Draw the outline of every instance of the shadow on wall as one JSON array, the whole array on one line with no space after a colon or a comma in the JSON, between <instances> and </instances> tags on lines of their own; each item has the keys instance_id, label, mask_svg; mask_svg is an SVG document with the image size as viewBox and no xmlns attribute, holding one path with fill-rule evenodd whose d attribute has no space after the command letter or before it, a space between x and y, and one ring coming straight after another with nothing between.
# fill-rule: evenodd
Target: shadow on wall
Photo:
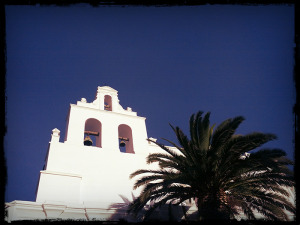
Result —
<instances>
[{"instance_id":1,"label":"shadow on wall","mask_svg":"<svg viewBox=\"0 0 300 225\"><path fill-rule=\"evenodd\" d=\"M168 204L164 205L161 207L156 209L148 218L144 219L144 215L146 211L145 209L138 213L138 215L128 214L127 209L131 202L137 198L132 194L132 198L133 200L131 201L127 198L121 195L119 195L122 199L124 203L117 203L110 205L109 209L115 210L115 212L109 219L109 221L115 221L138 222L158 221L162 222L166 221L173 222L180 222L181 220L192 221L196 220L197 216L197 212L187 215L187 213L191 206L183 206Z\"/></svg>"}]
</instances>

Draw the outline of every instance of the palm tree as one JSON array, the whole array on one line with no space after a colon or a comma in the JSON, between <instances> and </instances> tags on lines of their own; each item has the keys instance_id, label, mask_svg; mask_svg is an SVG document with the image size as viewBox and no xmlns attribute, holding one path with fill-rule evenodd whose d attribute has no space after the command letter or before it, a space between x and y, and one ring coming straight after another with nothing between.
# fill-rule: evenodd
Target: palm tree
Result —
<instances>
[{"instance_id":1,"label":"palm tree","mask_svg":"<svg viewBox=\"0 0 300 225\"><path fill-rule=\"evenodd\" d=\"M209 111L202 117L203 112L199 112L190 116L190 139L185 135L180 128L171 126L176 135L179 144L163 139L174 147L169 147L149 139L163 150L163 153L152 153L146 158L147 164L158 163L158 169L140 169L131 174L129 178L138 177L134 185L134 189L141 187L142 191L138 197L131 203L128 212L137 213L150 203L151 207L146 212L146 217L150 215L155 209L166 204L173 204L178 205L188 200L195 200L200 220L235 218L242 213L248 219L256 219L258 214L269 220L289 220L286 211L295 213L295 205L288 200L289 193L287 188L294 186L294 176L288 166L294 163L286 157L286 152L279 149L263 149L249 153L248 152L254 150L269 141L276 139L276 135L257 132L245 135L234 135L235 131L244 120L241 116L226 120L219 125L214 132L209 120L210 115Z\"/></svg>"}]
</instances>

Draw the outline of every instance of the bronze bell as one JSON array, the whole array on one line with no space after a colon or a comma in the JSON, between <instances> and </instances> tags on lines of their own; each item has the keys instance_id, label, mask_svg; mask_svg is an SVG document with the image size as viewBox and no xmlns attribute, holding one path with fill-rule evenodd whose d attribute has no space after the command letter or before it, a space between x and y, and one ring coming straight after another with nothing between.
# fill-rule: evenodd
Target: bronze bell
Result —
<instances>
[{"instance_id":1,"label":"bronze bell","mask_svg":"<svg viewBox=\"0 0 300 225\"><path fill-rule=\"evenodd\" d=\"M110 105L105 103L104 107L106 109L104 110L109 110L110 109Z\"/></svg>"},{"instance_id":2,"label":"bronze bell","mask_svg":"<svg viewBox=\"0 0 300 225\"><path fill-rule=\"evenodd\" d=\"M93 142L89 136L86 136L84 140L84 145L89 146L90 146L94 143Z\"/></svg>"},{"instance_id":3,"label":"bronze bell","mask_svg":"<svg viewBox=\"0 0 300 225\"><path fill-rule=\"evenodd\" d=\"M123 139L120 143L120 147L125 147L125 145L126 145L124 140Z\"/></svg>"}]
</instances>

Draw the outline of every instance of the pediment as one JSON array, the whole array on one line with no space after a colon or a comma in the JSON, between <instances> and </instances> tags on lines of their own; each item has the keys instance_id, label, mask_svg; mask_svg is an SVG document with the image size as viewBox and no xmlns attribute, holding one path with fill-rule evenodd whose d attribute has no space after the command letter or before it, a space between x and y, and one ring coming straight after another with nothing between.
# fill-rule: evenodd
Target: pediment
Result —
<instances>
[{"instance_id":1,"label":"pediment","mask_svg":"<svg viewBox=\"0 0 300 225\"><path fill-rule=\"evenodd\" d=\"M101 86L103 87L98 87L98 89L107 91L108 92L113 92L117 93L118 91L108 86Z\"/></svg>"}]
</instances>

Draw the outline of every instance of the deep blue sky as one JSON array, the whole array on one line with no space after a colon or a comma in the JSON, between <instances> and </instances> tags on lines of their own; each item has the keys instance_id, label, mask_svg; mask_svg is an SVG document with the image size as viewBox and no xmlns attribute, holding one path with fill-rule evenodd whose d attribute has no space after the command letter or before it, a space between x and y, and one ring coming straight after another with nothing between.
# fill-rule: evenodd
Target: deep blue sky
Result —
<instances>
[{"instance_id":1,"label":"deep blue sky","mask_svg":"<svg viewBox=\"0 0 300 225\"><path fill-rule=\"evenodd\" d=\"M293 78L294 14L294 6L285 5L250 6L228 5L212 5L185 7L101 7L93 8L87 4L68 7L46 6L6 6L7 71L6 78L6 113L7 133L5 137L5 154L7 162L8 179L5 201L22 200L34 201L40 170L42 170L52 129L57 128L61 131L63 141L69 104L74 103L84 97L90 102L94 100L97 87L107 85L119 91L120 104L125 108L129 106L141 116L146 117L148 137L175 139L168 123L181 127L184 131L188 131L188 118L199 110L212 112L211 123L217 124L228 118L242 115L247 119L237 131L242 134L257 131L275 133L279 139L268 143L266 147L281 148L288 153L289 158L293 158L293 116L292 109L295 98Z\"/></svg>"}]
</instances>

